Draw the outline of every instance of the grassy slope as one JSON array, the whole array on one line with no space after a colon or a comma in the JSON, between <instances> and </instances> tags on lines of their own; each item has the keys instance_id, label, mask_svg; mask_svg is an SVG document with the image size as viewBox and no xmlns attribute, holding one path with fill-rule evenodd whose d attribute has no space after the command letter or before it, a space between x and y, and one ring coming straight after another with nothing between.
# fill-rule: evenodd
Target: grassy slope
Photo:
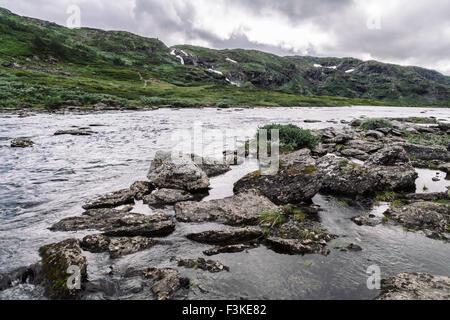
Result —
<instances>
[{"instance_id":1,"label":"grassy slope","mask_svg":"<svg viewBox=\"0 0 450 320\"><path fill-rule=\"evenodd\" d=\"M306 63L301 59L318 59L320 58L296 57L283 58L262 52L238 49L220 51L194 47L184 47L189 51L195 53L219 70L226 72L234 79L245 81L244 86L240 88L230 85L220 76L210 73L203 66L181 65L179 61L161 41L137 36L126 32L109 32L86 28L73 30L44 21L21 17L0 9L0 64L15 62L21 67L0 67L0 108L28 105L39 107L57 108L69 100L78 101L86 105L102 102L111 104L119 102L124 105L172 105L181 107L205 105L218 106L234 105L289 106L324 106L402 104L402 101L375 101L367 97L357 98L340 97L334 92L315 92L301 74L296 74L285 84L286 79L292 77L292 65L300 69ZM226 61L226 57L240 61L239 65ZM296 90L303 84L306 89ZM39 57L39 61L34 61L33 56ZM141 78L148 81L146 86ZM52 61L49 56L57 59Z\"/></svg>"}]
</instances>

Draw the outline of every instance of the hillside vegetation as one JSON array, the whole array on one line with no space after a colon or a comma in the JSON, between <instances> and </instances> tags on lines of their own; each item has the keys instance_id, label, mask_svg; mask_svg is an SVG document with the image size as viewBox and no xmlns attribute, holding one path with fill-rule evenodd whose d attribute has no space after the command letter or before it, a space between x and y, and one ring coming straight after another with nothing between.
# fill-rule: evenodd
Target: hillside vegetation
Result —
<instances>
[{"instance_id":1,"label":"hillside vegetation","mask_svg":"<svg viewBox=\"0 0 450 320\"><path fill-rule=\"evenodd\" d=\"M0 108L13 108L27 106L38 108L58 108L65 105L91 106L100 102L110 106L140 106L167 105L179 107L210 106L222 107L255 105L260 106L332 106L355 105L423 105L450 106L450 78L434 71L416 67L404 67L372 61L365 62L350 58L320 58L295 56L283 57L258 51L238 49L230 50L215 50L191 46L177 46L170 48L157 39L141 37L127 32L98 30L89 28L69 29L50 22L18 16L0 7Z\"/></svg>"}]
</instances>

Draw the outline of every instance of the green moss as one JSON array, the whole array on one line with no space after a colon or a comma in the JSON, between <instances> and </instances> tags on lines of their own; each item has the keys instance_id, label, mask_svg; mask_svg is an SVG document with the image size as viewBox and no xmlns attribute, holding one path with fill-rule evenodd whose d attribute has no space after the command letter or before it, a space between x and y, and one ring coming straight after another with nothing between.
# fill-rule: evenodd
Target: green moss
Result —
<instances>
[{"instance_id":1,"label":"green moss","mask_svg":"<svg viewBox=\"0 0 450 320\"><path fill-rule=\"evenodd\" d=\"M286 222L286 218L281 212L275 211L266 211L262 213L261 214L259 218L259 224L269 226L269 228L272 228L278 225L282 224Z\"/></svg>"},{"instance_id":2,"label":"green moss","mask_svg":"<svg viewBox=\"0 0 450 320\"><path fill-rule=\"evenodd\" d=\"M393 201L395 199L396 195L397 194L393 191L386 191L382 192L378 192L376 195L376 199L380 201Z\"/></svg>"},{"instance_id":3,"label":"green moss","mask_svg":"<svg viewBox=\"0 0 450 320\"><path fill-rule=\"evenodd\" d=\"M390 205L393 207L400 207L404 205L404 203L402 201L398 200L393 200Z\"/></svg>"},{"instance_id":4,"label":"green moss","mask_svg":"<svg viewBox=\"0 0 450 320\"><path fill-rule=\"evenodd\" d=\"M339 168L342 168L340 169L347 167L349 164L349 160L346 159L341 161L338 163Z\"/></svg>"},{"instance_id":5,"label":"green moss","mask_svg":"<svg viewBox=\"0 0 450 320\"><path fill-rule=\"evenodd\" d=\"M381 128L393 128L393 125L391 121L386 119L380 118L371 118L367 119L362 122L361 127L365 130L375 130Z\"/></svg>"}]
</instances>

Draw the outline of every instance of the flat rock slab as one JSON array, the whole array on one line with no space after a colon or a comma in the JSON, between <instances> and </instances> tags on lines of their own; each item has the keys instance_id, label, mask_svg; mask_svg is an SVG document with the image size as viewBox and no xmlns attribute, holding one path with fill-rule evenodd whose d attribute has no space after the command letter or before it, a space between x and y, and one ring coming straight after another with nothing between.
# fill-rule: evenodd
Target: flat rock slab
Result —
<instances>
[{"instance_id":1,"label":"flat rock slab","mask_svg":"<svg viewBox=\"0 0 450 320\"><path fill-rule=\"evenodd\" d=\"M93 134L96 132L89 130L85 130L71 129L69 130L59 130L54 133L54 135L66 135L83 136L88 136Z\"/></svg>"},{"instance_id":2,"label":"flat rock slab","mask_svg":"<svg viewBox=\"0 0 450 320\"><path fill-rule=\"evenodd\" d=\"M213 231L208 231L197 233L192 233L187 235L187 238L194 241L202 243L219 245L227 245L236 244L253 240L260 238L264 235L260 228L252 227L246 227L248 228L229 229L225 230Z\"/></svg>"},{"instance_id":3,"label":"flat rock slab","mask_svg":"<svg viewBox=\"0 0 450 320\"><path fill-rule=\"evenodd\" d=\"M277 252L291 254L300 254L319 253L324 255L328 255L330 251L326 247L326 241L319 242L308 239L301 240L299 239L286 239L278 237L267 237L266 242L269 246Z\"/></svg>"},{"instance_id":4,"label":"flat rock slab","mask_svg":"<svg viewBox=\"0 0 450 320\"><path fill-rule=\"evenodd\" d=\"M125 237L117 239L111 239L105 235L99 234L94 235L89 235L83 238L81 242L81 246L84 250L95 253L104 252L109 252L111 258L119 258L119 257L141 251L151 247L158 243L157 241L151 238L139 236L133 237Z\"/></svg>"},{"instance_id":5,"label":"flat rock slab","mask_svg":"<svg viewBox=\"0 0 450 320\"><path fill-rule=\"evenodd\" d=\"M260 245L253 243L240 243L238 244L222 246L217 247L203 251L203 252L206 256L210 256L225 253L235 253L240 252L258 247Z\"/></svg>"},{"instance_id":6,"label":"flat rock slab","mask_svg":"<svg viewBox=\"0 0 450 320\"><path fill-rule=\"evenodd\" d=\"M140 236L149 237L153 237L166 236L173 232L175 228L175 224L170 217L164 214L160 213L152 215L145 215L137 213L130 213L113 209L95 209L84 212L82 216L71 217L63 219L52 226L49 230L56 231L72 231L90 229L95 229L101 231L107 236L126 237Z\"/></svg>"},{"instance_id":7,"label":"flat rock slab","mask_svg":"<svg viewBox=\"0 0 450 320\"><path fill-rule=\"evenodd\" d=\"M150 194L156 187L151 183L146 181L137 181L130 186L130 188L117 191L100 196L88 203L81 207L86 210L92 209L107 208L112 208L124 205L130 204L134 204L134 199L140 200L146 195Z\"/></svg>"},{"instance_id":8,"label":"flat rock slab","mask_svg":"<svg viewBox=\"0 0 450 320\"><path fill-rule=\"evenodd\" d=\"M387 279L383 279L381 282L381 294L375 299L380 300L450 300L450 278L445 276L439 276L422 273L401 273Z\"/></svg>"},{"instance_id":9,"label":"flat rock slab","mask_svg":"<svg viewBox=\"0 0 450 320\"><path fill-rule=\"evenodd\" d=\"M215 273L223 271L230 271L229 267L226 266L219 262L220 261L207 260L203 258L198 258L197 260L191 259L185 259L179 260L178 265L180 267L182 267L194 269L199 269L213 273Z\"/></svg>"},{"instance_id":10,"label":"flat rock slab","mask_svg":"<svg viewBox=\"0 0 450 320\"><path fill-rule=\"evenodd\" d=\"M156 191L149 195L144 196L143 200L144 204L153 205L153 206L162 205L168 205L177 203L177 202L193 200L195 196L185 190L173 189L169 189L163 188Z\"/></svg>"},{"instance_id":11,"label":"flat rock slab","mask_svg":"<svg viewBox=\"0 0 450 320\"><path fill-rule=\"evenodd\" d=\"M227 198L202 202L196 202L190 201L177 203L175 206L176 219L183 222L200 222L213 221L230 225L252 224L256 224L261 214L266 211L277 211L279 208L259 192L255 190L250 190Z\"/></svg>"}]
</instances>

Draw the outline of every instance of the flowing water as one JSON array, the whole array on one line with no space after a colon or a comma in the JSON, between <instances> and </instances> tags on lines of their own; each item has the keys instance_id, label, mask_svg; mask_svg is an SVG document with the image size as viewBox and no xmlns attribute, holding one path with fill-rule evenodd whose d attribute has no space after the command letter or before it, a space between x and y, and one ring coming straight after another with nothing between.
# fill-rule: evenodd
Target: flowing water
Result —
<instances>
[{"instance_id":1,"label":"flowing water","mask_svg":"<svg viewBox=\"0 0 450 320\"><path fill-rule=\"evenodd\" d=\"M364 107L323 108L189 109L144 111L57 115L41 114L25 118L0 113L0 274L39 261L38 248L43 245L74 237L80 238L92 232L49 232L48 227L63 218L82 214L81 205L94 196L127 187L135 181L145 179L150 161L157 150L169 150L179 143L172 138L181 130L195 130L196 122L202 124L204 135L202 144L208 154L215 155L226 148L233 148L231 143L223 144L223 135L238 137L238 143L253 135L258 126L269 123L292 123L312 129L343 125L339 121L362 117L390 117L433 116L439 119L450 120L450 109ZM380 266L382 278L401 272L420 271L449 276L450 247L444 242L426 238L422 233L405 232L401 226L379 225L375 227L358 226L349 220L352 216L369 214L381 215L388 206L383 203L371 210L345 206L333 197L318 195L312 200L321 206L320 218L324 228L340 237L328 244L330 255L285 255L276 253L263 246L241 253L222 254L212 257L230 267L230 271L213 274L202 271L179 268L181 274L189 277L194 284L189 292L189 299L370 299L379 293L367 288L367 268L372 265ZM195 224L177 223L176 231L167 238L173 245L161 245L112 261L107 254L85 253L89 262L88 272L91 280L105 278L112 265L115 270L124 270L129 267L164 266L176 267L172 258L198 258L209 246L195 243L184 238L187 233L226 227L213 223ZM203 200L217 199L232 195L232 183L258 166L255 161L247 161L224 175L212 179L210 195ZM431 180L438 172L434 170L418 170L420 175L417 185L417 192L445 191L449 183L440 172L441 180L437 182ZM0 292L0 299L43 299L42 288L25 284ZM55 130L68 129L72 127L89 127L97 133L91 136L53 136ZM32 148L9 148L10 140L17 137L29 137L37 144ZM364 249L359 252L343 252L333 248L355 243ZM137 201L133 211L148 214L156 212ZM322 120L317 123L303 123L307 119ZM171 206L162 210L174 215ZM138 295L117 298L145 298Z\"/></svg>"}]
</instances>

